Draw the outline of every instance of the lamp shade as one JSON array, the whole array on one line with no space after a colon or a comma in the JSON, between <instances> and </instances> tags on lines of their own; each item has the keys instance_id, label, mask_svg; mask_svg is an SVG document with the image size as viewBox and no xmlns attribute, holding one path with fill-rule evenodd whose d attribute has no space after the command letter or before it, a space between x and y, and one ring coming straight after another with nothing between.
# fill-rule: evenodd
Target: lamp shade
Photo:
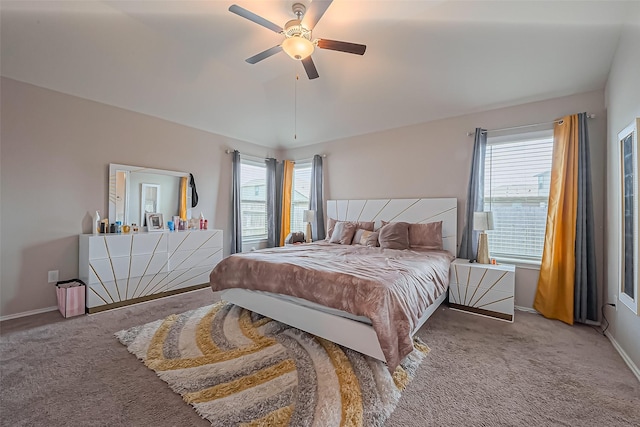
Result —
<instances>
[{"instance_id":1,"label":"lamp shade","mask_svg":"<svg viewBox=\"0 0 640 427\"><path fill-rule=\"evenodd\" d=\"M303 37L298 36L294 36L285 39L281 45L282 49L292 58L298 60L304 59L313 53L314 49L314 44L309 40Z\"/></svg>"},{"instance_id":2,"label":"lamp shade","mask_svg":"<svg viewBox=\"0 0 640 427\"><path fill-rule=\"evenodd\" d=\"M304 210L303 213L303 222L313 222L315 218L315 211L311 210Z\"/></svg>"},{"instance_id":3,"label":"lamp shade","mask_svg":"<svg viewBox=\"0 0 640 427\"><path fill-rule=\"evenodd\" d=\"M474 212L473 229L479 231L492 230L494 229L493 212Z\"/></svg>"}]
</instances>

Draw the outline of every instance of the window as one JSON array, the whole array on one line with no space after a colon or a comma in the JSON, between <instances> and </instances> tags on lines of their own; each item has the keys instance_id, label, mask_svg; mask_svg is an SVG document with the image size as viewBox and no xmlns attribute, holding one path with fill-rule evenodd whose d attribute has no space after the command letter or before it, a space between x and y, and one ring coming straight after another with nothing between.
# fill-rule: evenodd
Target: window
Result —
<instances>
[{"instance_id":1,"label":"window","mask_svg":"<svg viewBox=\"0 0 640 427\"><path fill-rule=\"evenodd\" d=\"M291 224L290 228L291 232L306 232L306 224L303 220L303 212L309 209L311 178L311 173L312 163L295 163L294 168L291 203Z\"/></svg>"},{"instance_id":2,"label":"window","mask_svg":"<svg viewBox=\"0 0 640 427\"><path fill-rule=\"evenodd\" d=\"M266 165L262 162L241 159L241 207L242 229L242 238L248 240L267 239L267 233L266 185Z\"/></svg>"},{"instance_id":3,"label":"window","mask_svg":"<svg viewBox=\"0 0 640 427\"><path fill-rule=\"evenodd\" d=\"M503 137L488 137L485 161L484 198L484 210L494 212L494 230L489 231L489 249L492 257L536 261L541 261L545 233L552 161L553 139L553 130L549 130Z\"/></svg>"}]
</instances>

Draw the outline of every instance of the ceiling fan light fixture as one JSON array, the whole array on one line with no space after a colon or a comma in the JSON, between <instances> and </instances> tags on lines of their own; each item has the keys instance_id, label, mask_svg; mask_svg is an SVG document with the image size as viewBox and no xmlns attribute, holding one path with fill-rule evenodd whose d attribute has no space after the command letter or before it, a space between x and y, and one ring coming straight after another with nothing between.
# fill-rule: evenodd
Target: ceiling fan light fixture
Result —
<instances>
[{"instance_id":1,"label":"ceiling fan light fixture","mask_svg":"<svg viewBox=\"0 0 640 427\"><path fill-rule=\"evenodd\" d=\"M284 51L293 59L298 60L302 60L306 58L312 54L314 50L315 46L311 41L306 38L299 36L292 36L284 40L281 46Z\"/></svg>"}]
</instances>

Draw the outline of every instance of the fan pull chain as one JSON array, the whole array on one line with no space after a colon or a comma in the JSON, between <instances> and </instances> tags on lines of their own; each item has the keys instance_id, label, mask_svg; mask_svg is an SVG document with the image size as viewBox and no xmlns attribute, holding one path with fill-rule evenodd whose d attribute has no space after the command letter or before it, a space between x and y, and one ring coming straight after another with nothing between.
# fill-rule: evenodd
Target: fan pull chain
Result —
<instances>
[{"instance_id":1,"label":"fan pull chain","mask_svg":"<svg viewBox=\"0 0 640 427\"><path fill-rule=\"evenodd\" d=\"M294 140L297 140L297 83L299 79L299 75L296 75L296 81L294 87Z\"/></svg>"}]
</instances>

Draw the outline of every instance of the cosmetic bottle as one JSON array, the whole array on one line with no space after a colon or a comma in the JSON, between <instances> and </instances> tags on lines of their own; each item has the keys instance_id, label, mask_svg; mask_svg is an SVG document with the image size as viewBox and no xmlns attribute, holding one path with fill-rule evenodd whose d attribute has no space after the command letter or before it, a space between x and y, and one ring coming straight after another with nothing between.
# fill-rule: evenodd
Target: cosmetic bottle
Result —
<instances>
[{"instance_id":1,"label":"cosmetic bottle","mask_svg":"<svg viewBox=\"0 0 640 427\"><path fill-rule=\"evenodd\" d=\"M204 222L205 220L202 212L201 211L199 222L199 229L202 230L204 229Z\"/></svg>"},{"instance_id":2,"label":"cosmetic bottle","mask_svg":"<svg viewBox=\"0 0 640 427\"><path fill-rule=\"evenodd\" d=\"M204 228L202 229L207 230L208 228L208 221L206 218L204 221Z\"/></svg>"}]
</instances>

